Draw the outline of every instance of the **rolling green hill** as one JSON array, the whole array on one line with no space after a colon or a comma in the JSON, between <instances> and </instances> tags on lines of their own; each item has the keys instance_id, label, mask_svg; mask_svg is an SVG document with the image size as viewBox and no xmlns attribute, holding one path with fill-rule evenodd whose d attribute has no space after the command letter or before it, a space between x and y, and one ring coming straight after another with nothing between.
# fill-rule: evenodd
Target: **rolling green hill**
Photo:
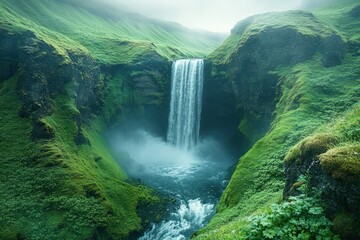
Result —
<instances>
[{"instance_id":1,"label":"rolling green hill","mask_svg":"<svg viewBox=\"0 0 360 240\"><path fill-rule=\"evenodd\" d=\"M132 161L126 156L114 157L103 133L131 117L138 119L144 125L150 121L162 124L167 114L171 61L177 58L206 57L202 124L232 131L235 146L242 149L242 155L217 207L217 213L205 228L194 234L194 239L270 239L285 234L281 225L305 206L310 219L291 220L308 227L300 236L309 240L310 227L327 226L322 233L331 239L327 217L333 224L332 231L346 239L359 239L360 220L359 128L360 76L360 3L356 0L333 0L321 9L262 14L245 19L234 27L231 35L219 46L225 36L212 33L190 30L177 24L154 20L119 10L98 6L90 6L86 1L64 0L0 0L0 239L126 239L137 236L151 221L160 219L165 203L154 191L129 178L120 166L122 161ZM303 185L316 191L308 191L305 201L301 196L289 202ZM261 232L248 227L266 228L278 224L277 228ZM285 212L280 209L293 208Z\"/></svg>"},{"instance_id":2,"label":"rolling green hill","mask_svg":"<svg viewBox=\"0 0 360 240\"><path fill-rule=\"evenodd\" d=\"M211 95L205 97L205 109L208 100L213 105L229 107L219 99L227 97L235 100L236 111L240 120L237 131L241 144L247 144L252 147L240 158L235 171L217 207L217 213L206 228L198 232L194 239L287 239L284 224L285 215L271 215L270 206L275 203L281 203L299 183L297 178L302 175L309 176L308 184L318 190L327 214L334 222L333 230L344 239L359 239L358 225L359 209L352 202L359 202L359 195L353 193L360 180L358 173L360 159L357 151L360 140L359 130L360 122L359 108L360 96L360 57L359 53L360 41L360 6L358 1L332 1L329 5L311 12L297 11L264 14L251 17L239 22L232 30L231 36L208 57L208 92L218 92L219 102L215 101ZM249 232L250 217L258 216L261 221L258 226L265 228L270 232ZM219 116L213 109L207 117L213 119ZM294 235L294 239L313 239L308 235L300 236ZM278 223L270 223L271 217ZM306 235L310 231L310 225L306 231ZM345 180L347 175L351 180ZM284 212L277 214L289 214Z\"/></svg>"},{"instance_id":3,"label":"rolling green hill","mask_svg":"<svg viewBox=\"0 0 360 240\"><path fill-rule=\"evenodd\" d=\"M20 30L28 30L34 32L36 36L48 43L59 51L59 53L65 54L64 49L88 52L97 60L104 63L123 64L140 61L141 57L154 53L170 59L185 57L201 57L210 53L224 39L224 35L187 29L178 24L149 19L139 15L113 10L109 10L104 7L96 10L86 5L86 1L33 0L29 1L13 0L0 0L0 17L1 27Z\"/></svg>"},{"instance_id":4,"label":"rolling green hill","mask_svg":"<svg viewBox=\"0 0 360 240\"><path fill-rule=\"evenodd\" d=\"M150 189L130 179L118 164L119 160L128 160L126 156L114 157L103 134L109 127L123 122L131 112L139 119L145 121L146 105L159 110L165 104L172 59L183 57L200 57L209 53L224 39L221 35L190 30L174 23L167 23L115 10L107 10L101 7L95 9L88 6L85 1L31 0L0 0L0 162L1 166L0 197L0 239L126 239L143 230L153 220L159 218L164 205L159 197Z\"/></svg>"}]
</instances>

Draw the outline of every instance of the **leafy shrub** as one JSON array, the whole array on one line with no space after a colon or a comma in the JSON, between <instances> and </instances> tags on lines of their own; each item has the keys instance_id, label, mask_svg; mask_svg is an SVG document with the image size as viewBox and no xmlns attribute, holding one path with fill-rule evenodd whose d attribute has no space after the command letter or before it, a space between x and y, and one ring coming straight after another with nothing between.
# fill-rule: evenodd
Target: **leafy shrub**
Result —
<instances>
[{"instance_id":1,"label":"leafy shrub","mask_svg":"<svg viewBox=\"0 0 360 240\"><path fill-rule=\"evenodd\" d=\"M312 197L308 197L304 194L300 195L295 197L290 197L289 200L279 204L273 204L268 212L260 215L254 216L249 218L249 225L245 230L245 239L284 239L288 240L292 239L296 240L303 239L314 239L318 240L323 239L340 239L332 233L331 230L332 223L324 216L324 210L320 205L319 201Z\"/></svg>"}]
</instances>

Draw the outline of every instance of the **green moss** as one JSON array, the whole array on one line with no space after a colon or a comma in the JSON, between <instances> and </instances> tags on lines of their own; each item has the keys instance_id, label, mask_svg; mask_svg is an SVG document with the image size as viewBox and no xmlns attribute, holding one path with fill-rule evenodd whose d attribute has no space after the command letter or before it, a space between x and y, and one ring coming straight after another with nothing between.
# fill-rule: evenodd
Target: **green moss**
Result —
<instances>
[{"instance_id":1,"label":"green moss","mask_svg":"<svg viewBox=\"0 0 360 240\"><path fill-rule=\"evenodd\" d=\"M356 105L351 111L349 111L341 117L336 120L329 128L333 131L337 133L342 142L359 142L360 140L360 106Z\"/></svg>"},{"instance_id":2,"label":"green moss","mask_svg":"<svg viewBox=\"0 0 360 240\"><path fill-rule=\"evenodd\" d=\"M105 10L100 8L95 9L81 1L66 1L61 2L53 0L47 1L40 1L30 0L25 2L18 0L0 0L0 19L2 23L2 27L13 31L30 30L39 38L51 46L60 54L66 57L66 62L70 61L67 51L90 54L101 63L122 64L136 63L148 60L150 55L157 55L171 59L183 57L199 57L211 52L223 39L222 35L192 31L176 24L153 20L120 11ZM108 11L104 15L103 11Z\"/></svg>"},{"instance_id":3,"label":"green moss","mask_svg":"<svg viewBox=\"0 0 360 240\"><path fill-rule=\"evenodd\" d=\"M357 54L353 54L352 49L348 49L344 56L342 65L324 68L321 53L316 53L311 59L289 67L278 66L271 74L278 76L277 95L277 103L269 131L263 138L256 142L248 152L240 158L236 169L217 207L217 213L206 228L200 231L195 239L244 239L237 235L246 224L243 219L253 214L263 212L273 203L281 200L284 183L284 175L283 164L295 161L301 161L307 156L321 154L334 147L349 142L353 145L357 143L359 130L359 111L356 105L360 100L360 73L358 67L360 60ZM323 38L333 33L340 34L346 43L353 34L358 34L360 27L349 29L360 22L358 19L347 20L349 25L344 29L339 27L340 15L333 9L328 11L323 10L321 17L317 11L314 15L302 12L275 13L256 16L249 22L245 24L241 23L229 39L210 56L210 60L216 65L215 70L221 69L218 64L228 64L230 59L240 52L246 40L264 30L266 26L273 28L290 27L302 34ZM346 12L349 6L345 4L341 7L337 1L338 12ZM343 171L355 175L356 167L347 168ZM248 124L243 122L240 130L249 135L246 131ZM235 71L236 65L230 65L228 72ZM334 21L329 21L324 17L325 13ZM336 126L330 128L331 123Z\"/></svg>"},{"instance_id":4,"label":"green moss","mask_svg":"<svg viewBox=\"0 0 360 240\"><path fill-rule=\"evenodd\" d=\"M285 164L291 164L295 162L299 163L303 161L304 159L309 158L311 159L316 156L327 151L327 150L331 148L339 142L339 140L334 136L330 134L324 133L320 133L306 138L292 148L290 150L284 158Z\"/></svg>"},{"instance_id":5,"label":"green moss","mask_svg":"<svg viewBox=\"0 0 360 240\"><path fill-rule=\"evenodd\" d=\"M48 117L47 121L52 124L57 133L54 143L63 154L65 161L66 167L64 171L71 176L66 182L72 192L94 198L101 202L100 206L112 212L107 216L103 216L106 221L107 230L110 236L126 236L132 231L137 231L142 228L141 221L136 212L138 203L140 200L145 198L148 202L158 202L159 198L146 187L138 186L134 186L125 182L127 176L114 159L101 135L102 128L98 121L94 120L93 124L82 129L84 136L88 139L90 144L85 144L78 146L73 142L77 133L77 127L75 123L75 115L72 113L77 113L76 108L70 98L61 95L55 102L55 109L54 114ZM55 153L51 152L53 157ZM52 159L47 157L48 161Z\"/></svg>"},{"instance_id":6,"label":"green moss","mask_svg":"<svg viewBox=\"0 0 360 240\"><path fill-rule=\"evenodd\" d=\"M66 166L66 162L64 162L64 156L62 150L54 144L48 143L46 144L41 145L40 150L40 156L36 156L35 158L37 159L39 166L48 167L56 166L61 165Z\"/></svg>"},{"instance_id":7,"label":"green moss","mask_svg":"<svg viewBox=\"0 0 360 240\"><path fill-rule=\"evenodd\" d=\"M238 51L241 48L251 39L257 35L262 33L270 29L274 30L287 28L295 30L299 34L313 38L329 36L336 32L334 29L325 22L320 21L311 13L303 11L289 11L287 12L262 14L253 16L239 22L232 30L232 35L223 42L216 50L209 55L209 59L216 64L228 64L230 60Z\"/></svg>"},{"instance_id":8,"label":"green moss","mask_svg":"<svg viewBox=\"0 0 360 240\"><path fill-rule=\"evenodd\" d=\"M0 170L0 225L0 239L28 238L33 239L71 239L112 238L121 239L127 237L131 232L141 230L145 225L137 214L139 204L155 205L160 203L160 199L153 191L146 187L129 183L126 175L110 153L107 144L101 135L103 122L97 119L88 125L84 125L82 131L85 137L89 140L89 144L76 145L74 141L79 130L76 123L79 113L74 103L71 91L65 91L55 99L54 104L53 114L39 120L47 129L52 129L55 134L53 138L32 140L33 125L29 119L19 117L18 112L22 106L16 90L17 76L0 83L0 153L0 162L2 166Z\"/></svg>"},{"instance_id":9,"label":"green moss","mask_svg":"<svg viewBox=\"0 0 360 240\"><path fill-rule=\"evenodd\" d=\"M50 139L54 138L55 134L55 130L43 119L39 119L35 122L34 127L32 133L32 138L35 139Z\"/></svg>"},{"instance_id":10,"label":"green moss","mask_svg":"<svg viewBox=\"0 0 360 240\"><path fill-rule=\"evenodd\" d=\"M360 22L357 18L352 17L350 13L353 8L359 4L359 2L355 0L345 0L343 1L334 1L326 6L319 9L314 10L314 14L320 19L335 27L340 27L342 36L343 36L351 41L360 41L360 34L358 30L360 26Z\"/></svg>"},{"instance_id":11,"label":"green moss","mask_svg":"<svg viewBox=\"0 0 360 240\"><path fill-rule=\"evenodd\" d=\"M325 153L320 155L320 161L321 165L326 172L330 174L335 179L347 182L358 182L360 179L360 144L356 145L350 145L346 146L338 147L331 149Z\"/></svg>"}]
</instances>

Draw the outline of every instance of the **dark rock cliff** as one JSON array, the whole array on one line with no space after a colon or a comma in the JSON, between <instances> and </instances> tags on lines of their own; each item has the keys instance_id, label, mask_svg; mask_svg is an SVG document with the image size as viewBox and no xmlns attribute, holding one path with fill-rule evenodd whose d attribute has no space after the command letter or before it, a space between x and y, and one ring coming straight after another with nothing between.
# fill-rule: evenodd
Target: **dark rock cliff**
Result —
<instances>
[{"instance_id":1,"label":"dark rock cliff","mask_svg":"<svg viewBox=\"0 0 360 240\"><path fill-rule=\"evenodd\" d=\"M204 100L202 129L205 133L213 129L219 129L231 141L242 147L239 153L243 153L269 130L276 104L280 95L278 83L278 76L272 72L281 67L294 65L312 58L318 52L322 53L323 65L329 67L341 64L345 49L345 45L340 36L330 31L325 34L304 34L302 30L292 25L274 26L275 25L263 26L257 29L257 17L255 16L238 23L232 31L231 39L236 39L235 43L223 44L228 46L219 48L207 59L204 90ZM320 24L313 14L300 11L288 12L289 17L303 18L313 24ZM220 54L228 48L234 48L227 57Z\"/></svg>"},{"instance_id":2,"label":"dark rock cliff","mask_svg":"<svg viewBox=\"0 0 360 240\"><path fill-rule=\"evenodd\" d=\"M120 92L125 90L128 95L125 102L117 102L118 106L113 106L117 109L108 120L117 120L118 115L125 114L124 108L142 109L143 113L136 116L142 119L144 124L157 123L152 126L157 133L164 135L168 110L171 64L168 60L155 53L144 57L142 61L132 65L106 65L97 63L92 57L85 53L79 52L66 52L66 56L59 54L55 49L38 38L31 32L27 31L15 33L11 33L6 30L0 30L0 37L1 41L0 62L1 67L0 81L4 81L19 72L18 91L22 100L22 108L18 115L25 117L31 117L35 122L42 117L51 115L53 111L53 102L60 94L69 93L73 96L76 108L81 112L76 121L79 128L82 121L90 118L92 114L97 114L104 105L104 99L108 93L103 88L113 83L120 76L126 79L122 89L112 89L108 86L108 91ZM42 130L35 129L37 137Z\"/></svg>"},{"instance_id":3,"label":"dark rock cliff","mask_svg":"<svg viewBox=\"0 0 360 240\"><path fill-rule=\"evenodd\" d=\"M75 97L76 105L84 114L94 110L96 107L96 90L100 74L99 67L89 55L83 54L68 53L68 59L58 54L55 49L36 37L32 32L21 32L13 34L3 30L0 33L4 50L0 52L3 56L0 59L2 66L10 65L0 79L4 80L15 74L19 70L19 79L18 88L23 104L20 115L24 117L32 117L35 119L48 115L52 112L52 102L61 92L66 91L66 84L73 83L72 90Z\"/></svg>"}]
</instances>

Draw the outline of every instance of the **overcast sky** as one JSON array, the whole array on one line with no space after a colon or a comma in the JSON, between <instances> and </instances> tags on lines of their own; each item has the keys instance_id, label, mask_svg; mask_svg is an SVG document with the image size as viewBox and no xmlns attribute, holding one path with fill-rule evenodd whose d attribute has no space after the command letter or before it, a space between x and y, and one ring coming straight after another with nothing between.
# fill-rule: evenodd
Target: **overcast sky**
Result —
<instances>
[{"instance_id":1,"label":"overcast sky","mask_svg":"<svg viewBox=\"0 0 360 240\"><path fill-rule=\"evenodd\" d=\"M302 8L306 5L326 1L324 0L106 0L126 7L128 11L134 12L153 18L169 21L177 22L183 25L191 28L202 29L217 32L229 32L234 25L240 20L252 15L272 11L281 11L293 9L298 9Z\"/></svg>"}]
</instances>

